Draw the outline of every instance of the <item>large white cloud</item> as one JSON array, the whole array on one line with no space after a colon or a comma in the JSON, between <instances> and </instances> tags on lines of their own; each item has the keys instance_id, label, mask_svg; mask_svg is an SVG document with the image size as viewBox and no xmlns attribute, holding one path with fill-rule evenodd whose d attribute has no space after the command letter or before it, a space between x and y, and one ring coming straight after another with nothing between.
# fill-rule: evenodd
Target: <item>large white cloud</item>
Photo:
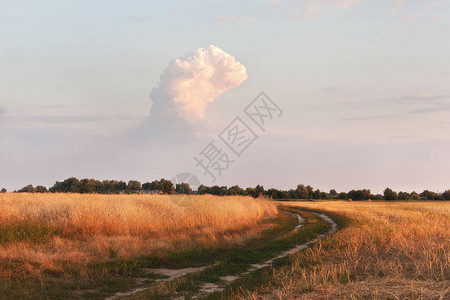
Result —
<instances>
[{"instance_id":1,"label":"large white cloud","mask_svg":"<svg viewBox=\"0 0 450 300\"><path fill-rule=\"evenodd\" d=\"M159 86L153 89L150 96L154 103L151 112L150 118L169 118L178 117L190 124L194 124L200 122L205 119L205 111L208 105L212 102L225 91L241 84L248 77L244 65L237 61L234 57L215 46L211 45L205 48L201 48L187 54L183 57L172 61L162 74Z\"/></svg>"}]
</instances>

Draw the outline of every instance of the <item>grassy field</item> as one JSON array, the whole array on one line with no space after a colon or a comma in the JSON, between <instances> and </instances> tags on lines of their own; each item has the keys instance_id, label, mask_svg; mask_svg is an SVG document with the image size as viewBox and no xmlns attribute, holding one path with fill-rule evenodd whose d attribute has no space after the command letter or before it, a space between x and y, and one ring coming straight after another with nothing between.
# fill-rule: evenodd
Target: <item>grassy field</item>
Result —
<instances>
[{"instance_id":1,"label":"grassy field","mask_svg":"<svg viewBox=\"0 0 450 300\"><path fill-rule=\"evenodd\" d=\"M194 196L190 199L168 196L128 195L32 194L0 194L0 298L67 299L103 299L119 292L138 291L127 296L133 299L172 299L178 297L187 299L450 299L450 202L352 202L330 201L306 202L278 202L278 209L273 202L247 197ZM273 261L270 265L247 273L252 267L276 256L281 252L306 243L327 232L331 226L313 212L326 214L338 224L339 231L316 242L296 254ZM160 268L180 270L187 267L203 267L196 272L184 275L169 282L159 282L163 277L148 271ZM173 203L181 200L195 205L181 208ZM300 229L293 229L300 223L292 214L299 214L304 220ZM203 292L207 285L221 289L216 292ZM237 278L231 282L225 282L227 277Z\"/></svg>"},{"instance_id":2,"label":"grassy field","mask_svg":"<svg viewBox=\"0 0 450 300\"><path fill-rule=\"evenodd\" d=\"M289 202L289 205L309 210L319 210L331 216L344 216L340 231L324 240L318 245L293 256L288 264L266 270L260 277L261 284L244 290L236 289L233 298L240 299L420 299L450 299L450 202L444 202L305 202Z\"/></svg>"},{"instance_id":3,"label":"grassy field","mask_svg":"<svg viewBox=\"0 0 450 300\"><path fill-rule=\"evenodd\" d=\"M194 205L187 207L181 207L174 204L180 196L144 195L92 195L70 194L0 194L0 297L32 297L41 298L63 297L69 290L107 285L120 286L127 283L127 276L142 267L153 267L166 263L176 264L197 256L204 250L211 250L239 246L247 240L258 237L262 231L271 227L271 223L263 221L274 217L278 213L275 205L265 200L248 197L238 197L192 196Z\"/></svg>"}]
</instances>

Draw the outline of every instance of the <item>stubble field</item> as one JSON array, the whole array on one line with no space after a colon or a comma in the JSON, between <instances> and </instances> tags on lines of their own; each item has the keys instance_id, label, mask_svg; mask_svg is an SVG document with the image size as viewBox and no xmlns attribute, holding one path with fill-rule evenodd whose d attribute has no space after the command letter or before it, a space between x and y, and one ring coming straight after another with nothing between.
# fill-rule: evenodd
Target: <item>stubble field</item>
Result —
<instances>
[{"instance_id":1,"label":"stubble field","mask_svg":"<svg viewBox=\"0 0 450 300\"><path fill-rule=\"evenodd\" d=\"M248 291L235 298L288 299L450 299L450 202L348 202L324 201L322 202L289 202L289 205L303 209L320 211L330 215L338 215L347 219L347 224L334 235L322 240L320 244L294 255L289 263L284 266L268 271L265 285L256 290Z\"/></svg>"}]
</instances>

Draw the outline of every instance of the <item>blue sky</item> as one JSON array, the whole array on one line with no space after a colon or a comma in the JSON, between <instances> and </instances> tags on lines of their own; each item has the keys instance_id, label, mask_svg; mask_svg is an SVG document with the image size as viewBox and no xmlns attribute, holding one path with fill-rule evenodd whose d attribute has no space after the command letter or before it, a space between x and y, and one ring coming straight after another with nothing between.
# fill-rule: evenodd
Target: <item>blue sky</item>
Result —
<instances>
[{"instance_id":1,"label":"blue sky","mask_svg":"<svg viewBox=\"0 0 450 300\"><path fill-rule=\"evenodd\" d=\"M326 190L332 189L370 188L375 192L389 186L398 190L448 189L450 170L450 96L449 1L366 1L362 0L200 1L193 2L173 1L0 1L0 181L0 185L14 190L30 183L47 185L70 176L104 179L108 178L150 180L163 177L170 178L180 172L193 172L207 185L213 184L195 166L192 158L230 122L261 91L265 91L284 111L283 116L274 122L216 183L225 185L238 184L244 186L260 184L288 189L301 182ZM161 74L173 60L195 50L213 44L244 65L249 79L217 97L206 109L207 126L195 128L196 134L183 141L162 141L142 133L144 119L148 118L152 104L149 94L159 84ZM169 130L162 125L157 130Z\"/></svg>"}]
</instances>

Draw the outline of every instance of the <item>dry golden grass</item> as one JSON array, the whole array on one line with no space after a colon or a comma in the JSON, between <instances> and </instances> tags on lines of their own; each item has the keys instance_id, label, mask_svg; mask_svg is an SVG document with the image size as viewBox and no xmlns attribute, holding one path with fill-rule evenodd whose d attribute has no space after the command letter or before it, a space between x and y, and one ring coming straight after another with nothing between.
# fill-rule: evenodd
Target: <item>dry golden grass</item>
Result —
<instances>
[{"instance_id":1,"label":"dry golden grass","mask_svg":"<svg viewBox=\"0 0 450 300\"><path fill-rule=\"evenodd\" d=\"M168 195L92 195L70 194L0 194L0 264L0 279L11 275L12 270L7 265L17 261L24 263L32 271L47 269L56 270L66 263L80 265L95 261L113 258L128 258L161 253L168 250L185 250L195 247L212 247L240 243L245 239L259 234L261 230L260 222L265 218L274 216L277 212L276 206L266 200L235 196L231 197L195 196L196 203L189 207L180 207L171 202Z\"/></svg>"},{"instance_id":2,"label":"dry golden grass","mask_svg":"<svg viewBox=\"0 0 450 300\"><path fill-rule=\"evenodd\" d=\"M362 202L302 202L291 204L301 207L326 211L343 215L352 220L350 225L334 235L322 241L320 245L299 253L293 259L291 264L286 267L273 270L274 279L282 287L266 296L248 293L244 298L298 299L450 299L450 202L416 202L412 203Z\"/></svg>"}]
</instances>

